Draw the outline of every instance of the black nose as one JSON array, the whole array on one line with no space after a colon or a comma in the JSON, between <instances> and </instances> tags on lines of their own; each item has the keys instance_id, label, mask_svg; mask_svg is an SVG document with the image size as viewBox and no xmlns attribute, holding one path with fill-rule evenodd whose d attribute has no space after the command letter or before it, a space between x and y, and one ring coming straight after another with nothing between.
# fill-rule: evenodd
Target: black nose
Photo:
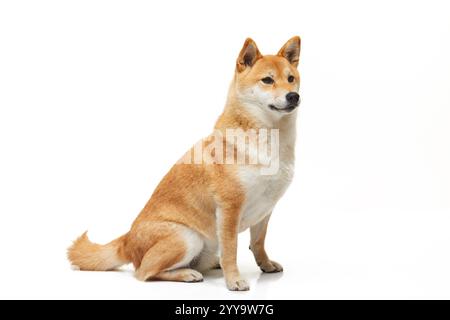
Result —
<instances>
[{"instance_id":1,"label":"black nose","mask_svg":"<svg viewBox=\"0 0 450 320\"><path fill-rule=\"evenodd\" d=\"M287 100L289 104L297 104L299 101L299 94L295 92L291 92L286 95L286 100Z\"/></svg>"}]
</instances>

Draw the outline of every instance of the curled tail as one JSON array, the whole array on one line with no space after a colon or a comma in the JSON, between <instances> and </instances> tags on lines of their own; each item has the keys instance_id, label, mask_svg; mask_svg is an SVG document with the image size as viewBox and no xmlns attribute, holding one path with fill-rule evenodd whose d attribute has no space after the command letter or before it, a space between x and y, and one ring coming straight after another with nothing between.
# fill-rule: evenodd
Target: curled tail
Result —
<instances>
[{"instance_id":1,"label":"curled tail","mask_svg":"<svg viewBox=\"0 0 450 320\"><path fill-rule=\"evenodd\" d=\"M99 245L90 241L87 236L87 231L73 242L72 246L68 248L68 258L74 267L77 267L81 270L104 271L111 270L129 262L124 253L124 242L126 235L124 235L116 239L105 245Z\"/></svg>"}]
</instances>

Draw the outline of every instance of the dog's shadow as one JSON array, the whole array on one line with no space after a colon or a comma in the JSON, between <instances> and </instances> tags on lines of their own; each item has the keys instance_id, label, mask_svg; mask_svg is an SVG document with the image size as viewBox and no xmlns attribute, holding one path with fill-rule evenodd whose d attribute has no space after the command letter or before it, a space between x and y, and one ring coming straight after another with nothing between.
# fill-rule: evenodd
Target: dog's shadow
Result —
<instances>
[{"instance_id":1,"label":"dog's shadow","mask_svg":"<svg viewBox=\"0 0 450 320\"><path fill-rule=\"evenodd\" d=\"M278 280L282 278L284 274L282 273L284 272L278 272L270 273L260 272L257 280L257 284L261 284L269 282L273 282Z\"/></svg>"},{"instance_id":2,"label":"dog's shadow","mask_svg":"<svg viewBox=\"0 0 450 320\"><path fill-rule=\"evenodd\" d=\"M250 277L248 278L257 276L257 283L261 283L278 280L283 277L283 272L267 273L259 271L254 271L256 272L251 272L251 274L245 274ZM205 278L214 279L223 278L223 273L221 269L213 269L204 273Z\"/></svg>"},{"instance_id":3,"label":"dog's shadow","mask_svg":"<svg viewBox=\"0 0 450 320\"><path fill-rule=\"evenodd\" d=\"M253 270L242 273L245 278L250 279L257 279L256 284L257 286L261 285L264 286L269 283L277 281L283 277L283 272L270 273L266 273L262 272L258 269ZM205 280L216 280L223 279L224 275L222 269L218 268L219 269L212 269L207 271L203 273ZM134 277L134 270L130 267L122 267L111 271L121 272L131 277Z\"/></svg>"},{"instance_id":4,"label":"dog's shadow","mask_svg":"<svg viewBox=\"0 0 450 320\"><path fill-rule=\"evenodd\" d=\"M283 272L269 273L265 273L259 270L260 269L255 269L255 271L245 272L243 274L244 277L248 279L257 279L256 284L257 286L261 285L264 286L270 283L277 281L283 277ZM205 279L208 280L208 279L213 280L223 279L223 273L221 269L213 269L208 271L203 274Z\"/></svg>"}]
</instances>

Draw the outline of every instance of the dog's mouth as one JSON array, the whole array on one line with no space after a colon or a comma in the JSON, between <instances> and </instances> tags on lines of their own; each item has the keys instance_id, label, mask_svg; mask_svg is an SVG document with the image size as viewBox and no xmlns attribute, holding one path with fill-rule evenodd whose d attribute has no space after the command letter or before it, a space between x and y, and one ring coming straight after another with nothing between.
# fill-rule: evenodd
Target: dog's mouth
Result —
<instances>
[{"instance_id":1,"label":"dog's mouth","mask_svg":"<svg viewBox=\"0 0 450 320\"><path fill-rule=\"evenodd\" d=\"M299 104L297 103L295 104L290 104L283 108L277 108L275 105L271 104L269 106L270 109L275 111L289 113L296 109L297 108Z\"/></svg>"}]
</instances>

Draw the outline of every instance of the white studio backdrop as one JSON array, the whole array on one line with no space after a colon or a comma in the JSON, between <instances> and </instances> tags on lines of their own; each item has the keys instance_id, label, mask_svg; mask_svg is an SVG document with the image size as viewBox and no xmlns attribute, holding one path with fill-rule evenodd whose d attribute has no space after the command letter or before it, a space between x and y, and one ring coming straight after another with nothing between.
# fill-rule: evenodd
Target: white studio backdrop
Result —
<instances>
[{"instance_id":1,"label":"white studio backdrop","mask_svg":"<svg viewBox=\"0 0 450 320\"><path fill-rule=\"evenodd\" d=\"M233 298L344 298L450 298L450 30L450 3L444 1L257 1L1 1L0 6L0 219L0 298ZM286 267L283 275L261 276L247 249L248 234L240 236L239 265L252 286L250 293L228 293L221 277L217 273L200 284L140 283L129 273L87 273L71 271L64 252L73 239L88 228L93 241L106 242L125 232L169 167L196 141L210 132L223 107L238 53L246 37L252 37L263 53L275 53L293 34L303 37L300 63L302 104L299 112L296 173L293 184L275 210L267 238L269 254Z\"/></svg>"}]
</instances>

